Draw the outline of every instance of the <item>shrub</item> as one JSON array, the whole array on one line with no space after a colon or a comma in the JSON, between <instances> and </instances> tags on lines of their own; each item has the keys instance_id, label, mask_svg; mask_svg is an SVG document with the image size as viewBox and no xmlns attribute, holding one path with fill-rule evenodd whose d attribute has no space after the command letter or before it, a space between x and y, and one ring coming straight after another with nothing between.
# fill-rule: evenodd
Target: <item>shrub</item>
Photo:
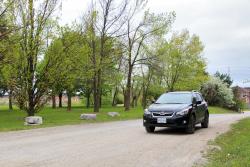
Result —
<instances>
[{"instance_id":1,"label":"shrub","mask_svg":"<svg viewBox=\"0 0 250 167\"><path fill-rule=\"evenodd\" d=\"M233 93L232 89L228 87L228 85L216 77L210 77L208 81L203 84L201 88L201 92L208 103L208 104L220 106L230 108L236 103L233 101Z\"/></svg>"}]
</instances>

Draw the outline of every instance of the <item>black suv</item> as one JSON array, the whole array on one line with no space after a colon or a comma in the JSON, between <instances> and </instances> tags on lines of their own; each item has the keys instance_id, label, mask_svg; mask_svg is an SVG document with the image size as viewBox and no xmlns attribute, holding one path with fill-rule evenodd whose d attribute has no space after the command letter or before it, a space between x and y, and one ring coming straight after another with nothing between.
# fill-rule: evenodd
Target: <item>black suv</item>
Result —
<instances>
[{"instance_id":1,"label":"black suv","mask_svg":"<svg viewBox=\"0 0 250 167\"><path fill-rule=\"evenodd\" d=\"M189 92L171 92L162 94L159 98L144 111L143 121L143 125L145 126L146 131L150 133L154 132L155 127L170 127L185 128L187 133L194 133L195 129L195 125L201 123L202 128L207 128L209 123L209 116L208 107L206 102L200 93L195 91Z\"/></svg>"}]
</instances>

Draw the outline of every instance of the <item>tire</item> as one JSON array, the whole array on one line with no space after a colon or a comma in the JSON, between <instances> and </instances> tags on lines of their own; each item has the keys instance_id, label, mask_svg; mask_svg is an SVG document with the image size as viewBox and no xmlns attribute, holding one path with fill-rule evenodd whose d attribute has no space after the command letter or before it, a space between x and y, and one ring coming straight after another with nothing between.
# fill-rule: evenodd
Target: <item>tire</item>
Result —
<instances>
[{"instance_id":1,"label":"tire","mask_svg":"<svg viewBox=\"0 0 250 167\"><path fill-rule=\"evenodd\" d=\"M149 133L153 133L155 129L155 127L153 126L148 126L150 127L145 127L146 131Z\"/></svg>"},{"instance_id":2,"label":"tire","mask_svg":"<svg viewBox=\"0 0 250 167\"><path fill-rule=\"evenodd\" d=\"M195 131L195 116L193 115L192 114L189 118L189 122L187 128L186 129L186 133L191 134L193 134Z\"/></svg>"},{"instance_id":3,"label":"tire","mask_svg":"<svg viewBox=\"0 0 250 167\"><path fill-rule=\"evenodd\" d=\"M204 128L208 128L209 124L209 115L207 111L206 111L204 120L203 121L201 124L201 127Z\"/></svg>"}]
</instances>

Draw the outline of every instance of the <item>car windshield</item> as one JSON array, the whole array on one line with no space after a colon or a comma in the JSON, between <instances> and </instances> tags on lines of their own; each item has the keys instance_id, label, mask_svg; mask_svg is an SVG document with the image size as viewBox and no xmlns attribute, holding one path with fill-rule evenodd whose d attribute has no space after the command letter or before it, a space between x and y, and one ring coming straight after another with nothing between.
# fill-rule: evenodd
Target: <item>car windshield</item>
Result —
<instances>
[{"instance_id":1,"label":"car windshield","mask_svg":"<svg viewBox=\"0 0 250 167\"><path fill-rule=\"evenodd\" d=\"M184 104L191 103L192 95L191 93L167 93L162 95L157 99L158 100L154 103L159 104Z\"/></svg>"}]
</instances>

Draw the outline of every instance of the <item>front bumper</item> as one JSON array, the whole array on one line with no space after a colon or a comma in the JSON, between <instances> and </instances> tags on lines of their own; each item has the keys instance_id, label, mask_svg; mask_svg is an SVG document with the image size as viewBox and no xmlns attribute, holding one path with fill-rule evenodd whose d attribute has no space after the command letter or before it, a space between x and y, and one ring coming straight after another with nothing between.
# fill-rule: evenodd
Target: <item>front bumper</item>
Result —
<instances>
[{"instance_id":1,"label":"front bumper","mask_svg":"<svg viewBox=\"0 0 250 167\"><path fill-rule=\"evenodd\" d=\"M181 128L185 128L187 127L189 118L188 115L180 116L173 115L172 117L165 117L166 119L166 123L157 123L157 117L153 117L152 115L145 115L144 113L143 120L143 125L146 127L152 126L157 127L172 127Z\"/></svg>"}]
</instances>

